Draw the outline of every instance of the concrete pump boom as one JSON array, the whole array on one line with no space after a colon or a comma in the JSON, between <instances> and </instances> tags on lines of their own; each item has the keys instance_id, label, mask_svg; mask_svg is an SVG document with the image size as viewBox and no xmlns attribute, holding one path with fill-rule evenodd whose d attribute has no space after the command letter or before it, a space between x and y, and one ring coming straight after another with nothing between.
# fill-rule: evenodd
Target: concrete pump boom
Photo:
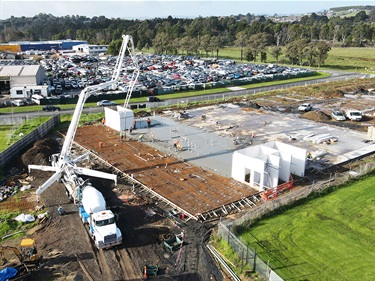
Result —
<instances>
[{"instance_id":1,"label":"concrete pump boom","mask_svg":"<svg viewBox=\"0 0 375 281\"><path fill-rule=\"evenodd\" d=\"M127 50L134 66L134 71L130 80L127 95L125 101L124 107L127 106L136 81L139 75L139 67L136 59L132 37L128 35L122 35L123 40L119 55L117 59L113 74L110 81L87 87L81 91L76 107L61 150L60 154L52 155L52 166L32 165L28 165L29 173L31 169L36 169L46 171L54 171L55 173L42 185L38 188L36 192L38 196L52 184L64 177L63 181L71 196L76 197L77 195L75 189L79 187L80 183L76 174L81 174L114 180L117 185L117 179L116 175L106 173L83 168L77 168L76 163L87 157L88 154L83 155L75 159L71 159L71 149L84 105L88 97L99 90L110 88L116 89L122 68L122 64Z\"/></svg>"}]
</instances>

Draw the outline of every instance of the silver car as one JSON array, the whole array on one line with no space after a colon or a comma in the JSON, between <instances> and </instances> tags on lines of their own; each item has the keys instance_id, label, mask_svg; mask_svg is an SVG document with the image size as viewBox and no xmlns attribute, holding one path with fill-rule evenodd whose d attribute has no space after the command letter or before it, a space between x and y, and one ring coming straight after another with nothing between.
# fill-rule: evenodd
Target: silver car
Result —
<instances>
[{"instance_id":1,"label":"silver car","mask_svg":"<svg viewBox=\"0 0 375 281\"><path fill-rule=\"evenodd\" d=\"M337 109L333 109L331 114L332 118L338 121L342 121L346 120L346 118L345 114L341 111Z\"/></svg>"}]
</instances>

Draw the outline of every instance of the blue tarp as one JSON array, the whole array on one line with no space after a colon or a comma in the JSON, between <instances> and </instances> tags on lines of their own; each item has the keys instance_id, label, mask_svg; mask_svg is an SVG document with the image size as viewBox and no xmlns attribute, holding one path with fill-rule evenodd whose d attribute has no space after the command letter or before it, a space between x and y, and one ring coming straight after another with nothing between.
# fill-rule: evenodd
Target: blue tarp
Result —
<instances>
[{"instance_id":1,"label":"blue tarp","mask_svg":"<svg viewBox=\"0 0 375 281\"><path fill-rule=\"evenodd\" d=\"M0 271L0 281L5 281L17 275L18 271L17 269L9 267L6 267L6 268Z\"/></svg>"}]
</instances>

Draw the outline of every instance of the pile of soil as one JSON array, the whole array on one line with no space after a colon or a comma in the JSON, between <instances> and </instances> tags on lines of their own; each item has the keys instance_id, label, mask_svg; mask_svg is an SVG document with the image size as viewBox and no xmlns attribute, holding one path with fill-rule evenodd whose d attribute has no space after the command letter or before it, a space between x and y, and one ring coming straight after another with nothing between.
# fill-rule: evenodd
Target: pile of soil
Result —
<instances>
[{"instance_id":1,"label":"pile of soil","mask_svg":"<svg viewBox=\"0 0 375 281\"><path fill-rule=\"evenodd\" d=\"M39 140L38 141L34 143L33 147L31 148L22 155L21 158L22 165L26 167L31 164L40 165L48 165L49 161L49 157L53 154L57 153L60 151L59 147L59 143L55 138L51 137L52 138L47 138Z\"/></svg>"},{"instance_id":2,"label":"pile of soil","mask_svg":"<svg viewBox=\"0 0 375 281\"><path fill-rule=\"evenodd\" d=\"M314 121L321 122L328 121L332 118L330 116L325 113L321 111L310 111L301 115L301 117Z\"/></svg>"}]
</instances>

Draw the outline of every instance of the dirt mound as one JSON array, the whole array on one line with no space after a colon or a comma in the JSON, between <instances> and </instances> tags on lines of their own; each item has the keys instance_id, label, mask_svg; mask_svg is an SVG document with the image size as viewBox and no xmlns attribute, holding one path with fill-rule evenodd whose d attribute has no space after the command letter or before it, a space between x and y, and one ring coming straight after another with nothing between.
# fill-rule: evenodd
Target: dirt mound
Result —
<instances>
[{"instance_id":1,"label":"dirt mound","mask_svg":"<svg viewBox=\"0 0 375 281\"><path fill-rule=\"evenodd\" d=\"M311 111L304 113L302 116L303 118L319 122L325 121L329 121L331 118L330 116L325 113L321 111Z\"/></svg>"},{"instance_id":2,"label":"dirt mound","mask_svg":"<svg viewBox=\"0 0 375 281\"><path fill-rule=\"evenodd\" d=\"M32 164L40 165L42 164L47 165L49 162L49 158L52 154L60 152L59 151L59 144L57 140L53 138L45 138L47 139L42 139L37 141L32 147L21 156L22 164L26 166Z\"/></svg>"}]
</instances>

